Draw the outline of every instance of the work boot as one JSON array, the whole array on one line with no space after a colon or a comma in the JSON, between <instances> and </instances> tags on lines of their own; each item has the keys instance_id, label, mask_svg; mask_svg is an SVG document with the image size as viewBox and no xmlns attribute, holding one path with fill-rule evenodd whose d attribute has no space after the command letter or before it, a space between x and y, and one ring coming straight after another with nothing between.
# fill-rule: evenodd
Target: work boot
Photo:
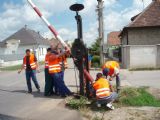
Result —
<instances>
[{"instance_id":1,"label":"work boot","mask_svg":"<svg viewBox=\"0 0 160 120\"><path fill-rule=\"evenodd\" d=\"M99 109L101 106L101 104L98 103L97 106Z\"/></svg>"},{"instance_id":2,"label":"work boot","mask_svg":"<svg viewBox=\"0 0 160 120\"><path fill-rule=\"evenodd\" d=\"M113 107L112 103L108 103L107 105L106 103L106 107L107 107L112 110L114 110L114 105Z\"/></svg>"},{"instance_id":3,"label":"work boot","mask_svg":"<svg viewBox=\"0 0 160 120\"><path fill-rule=\"evenodd\" d=\"M37 92L40 93L40 88L39 89L38 87Z\"/></svg>"},{"instance_id":4,"label":"work boot","mask_svg":"<svg viewBox=\"0 0 160 120\"><path fill-rule=\"evenodd\" d=\"M33 93L31 92L33 91L28 91L29 94Z\"/></svg>"}]
</instances>

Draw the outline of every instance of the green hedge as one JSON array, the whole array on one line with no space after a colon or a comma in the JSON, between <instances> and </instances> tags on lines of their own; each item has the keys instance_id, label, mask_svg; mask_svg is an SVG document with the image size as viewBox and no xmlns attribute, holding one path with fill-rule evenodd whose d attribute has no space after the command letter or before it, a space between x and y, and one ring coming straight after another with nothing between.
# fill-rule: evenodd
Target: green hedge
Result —
<instances>
[{"instance_id":1,"label":"green hedge","mask_svg":"<svg viewBox=\"0 0 160 120\"><path fill-rule=\"evenodd\" d=\"M95 68L100 67L100 56L94 55L91 62L92 62L92 67L97 67Z\"/></svg>"}]
</instances>

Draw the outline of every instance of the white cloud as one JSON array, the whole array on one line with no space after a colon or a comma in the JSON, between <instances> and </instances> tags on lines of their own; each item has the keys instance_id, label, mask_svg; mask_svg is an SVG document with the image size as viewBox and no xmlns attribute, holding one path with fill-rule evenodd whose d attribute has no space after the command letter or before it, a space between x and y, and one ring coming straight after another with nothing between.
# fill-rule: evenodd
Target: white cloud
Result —
<instances>
[{"instance_id":1,"label":"white cloud","mask_svg":"<svg viewBox=\"0 0 160 120\"><path fill-rule=\"evenodd\" d=\"M16 3L6 1L2 6L4 10L0 15L0 26L1 24L0 30L1 34L0 35L0 41L4 39L14 32L15 32L26 24L30 27L33 28L35 29L33 30L41 31L46 33L48 30L47 26L46 28L45 26L40 19L36 14L33 9L29 6L26 0L23 0L23 4L14 4ZM33 0L43 14L47 19L54 15L54 14L64 12L64 11L69 9L69 5L75 2L75 0L42 0L36 1L38 0Z\"/></svg>"},{"instance_id":2,"label":"white cloud","mask_svg":"<svg viewBox=\"0 0 160 120\"><path fill-rule=\"evenodd\" d=\"M72 31L66 28L60 28L58 31L59 35L61 36L63 40L74 40L77 36L77 31ZM49 39L54 37L52 33L49 31L46 32L42 35L46 38L50 38Z\"/></svg>"},{"instance_id":3,"label":"white cloud","mask_svg":"<svg viewBox=\"0 0 160 120\"><path fill-rule=\"evenodd\" d=\"M0 30L1 34L0 35L1 40L2 40L7 37L14 32L21 28L24 24L28 24L29 26L35 30L40 31L42 32L45 37L53 37L52 33L45 26L40 19L28 4L26 0L22 0L25 2L22 5L13 3L12 2L8 3L7 2L3 4L3 8L4 10L0 15L0 26L1 24ZM135 15L142 11L143 7L141 0L132 0L132 6L123 9L119 11L115 10L115 6L116 6L120 5L118 0L104 0L104 6L105 4L104 13L105 36L107 36L106 34L111 31L116 31L121 29L130 22L130 18ZM84 30L84 41L89 45L91 45L95 40L98 36L98 31L97 16L95 11L97 3L97 0L84 0L83 3L85 5L85 9L82 12L83 17L83 21L88 21L88 28ZM35 3L40 9L47 19L53 17L54 14L61 14L67 10L69 11L69 6L74 3L75 3L76 0L33 0ZM58 31L64 40L72 40L76 38L77 36L77 31L70 30L64 26L64 27L59 29ZM144 3L145 7L153 0L144 0Z\"/></svg>"}]
</instances>

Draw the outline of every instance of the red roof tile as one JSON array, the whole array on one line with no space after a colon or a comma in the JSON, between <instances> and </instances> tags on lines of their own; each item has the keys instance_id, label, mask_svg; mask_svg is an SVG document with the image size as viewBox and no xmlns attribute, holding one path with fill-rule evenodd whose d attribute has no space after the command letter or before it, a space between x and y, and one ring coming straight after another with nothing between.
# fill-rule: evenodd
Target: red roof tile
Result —
<instances>
[{"instance_id":1,"label":"red roof tile","mask_svg":"<svg viewBox=\"0 0 160 120\"><path fill-rule=\"evenodd\" d=\"M107 40L107 44L110 45L120 45L120 38L118 37L120 33L120 31L113 31L115 32L110 32L108 35Z\"/></svg>"},{"instance_id":2,"label":"red roof tile","mask_svg":"<svg viewBox=\"0 0 160 120\"><path fill-rule=\"evenodd\" d=\"M147 27L160 26L160 0L153 0L151 4L145 9L144 10L144 11L137 16L134 16L136 17L132 19L133 21L127 26L125 27Z\"/></svg>"}]
</instances>

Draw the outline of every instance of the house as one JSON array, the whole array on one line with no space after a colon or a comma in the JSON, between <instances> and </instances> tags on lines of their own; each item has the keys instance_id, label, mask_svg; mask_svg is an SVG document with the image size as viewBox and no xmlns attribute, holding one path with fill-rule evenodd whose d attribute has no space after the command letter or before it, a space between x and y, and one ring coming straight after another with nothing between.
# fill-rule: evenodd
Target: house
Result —
<instances>
[{"instance_id":1,"label":"house","mask_svg":"<svg viewBox=\"0 0 160 120\"><path fill-rule=\"evenodd\" d=\"M122 64L124 68L159 68L160 66L160 0L153 0L152 3L139 14L131 18L131 23L125 27L123 29L120 35L122 46Z\"/></svg>"},{"instance_id":2,"label":"house","mask_svg":"<svg viewBox=\"0 0 160 120\"><path fill-rule=\"evenodd\" d=\"M114 32L110 32L107 37L107 46L108 56L112 58L119 58L120 53L119 55L119 49L121 44L119 36L120 32L121 31L112 31Z\"/></svg>"},{"instance_id":3,"label":"house","mask_svg":"<svg viewBox=\"0 0 160 120\"><path fill-rule=\"evenodd\" d=\"M25 50L28 49L29 49L34 52L38 60L40 61L44 60L45 54L46 54L46 50L49 46L50 45L48 40L43 38L40 34L40 33L30 29L25 25L26 26L22 28L12 35L7 38L1 42L0 43L0 66L3 66L14 65L22 63L22 60L25 54Z\"/></svg>"}]
</instances>

